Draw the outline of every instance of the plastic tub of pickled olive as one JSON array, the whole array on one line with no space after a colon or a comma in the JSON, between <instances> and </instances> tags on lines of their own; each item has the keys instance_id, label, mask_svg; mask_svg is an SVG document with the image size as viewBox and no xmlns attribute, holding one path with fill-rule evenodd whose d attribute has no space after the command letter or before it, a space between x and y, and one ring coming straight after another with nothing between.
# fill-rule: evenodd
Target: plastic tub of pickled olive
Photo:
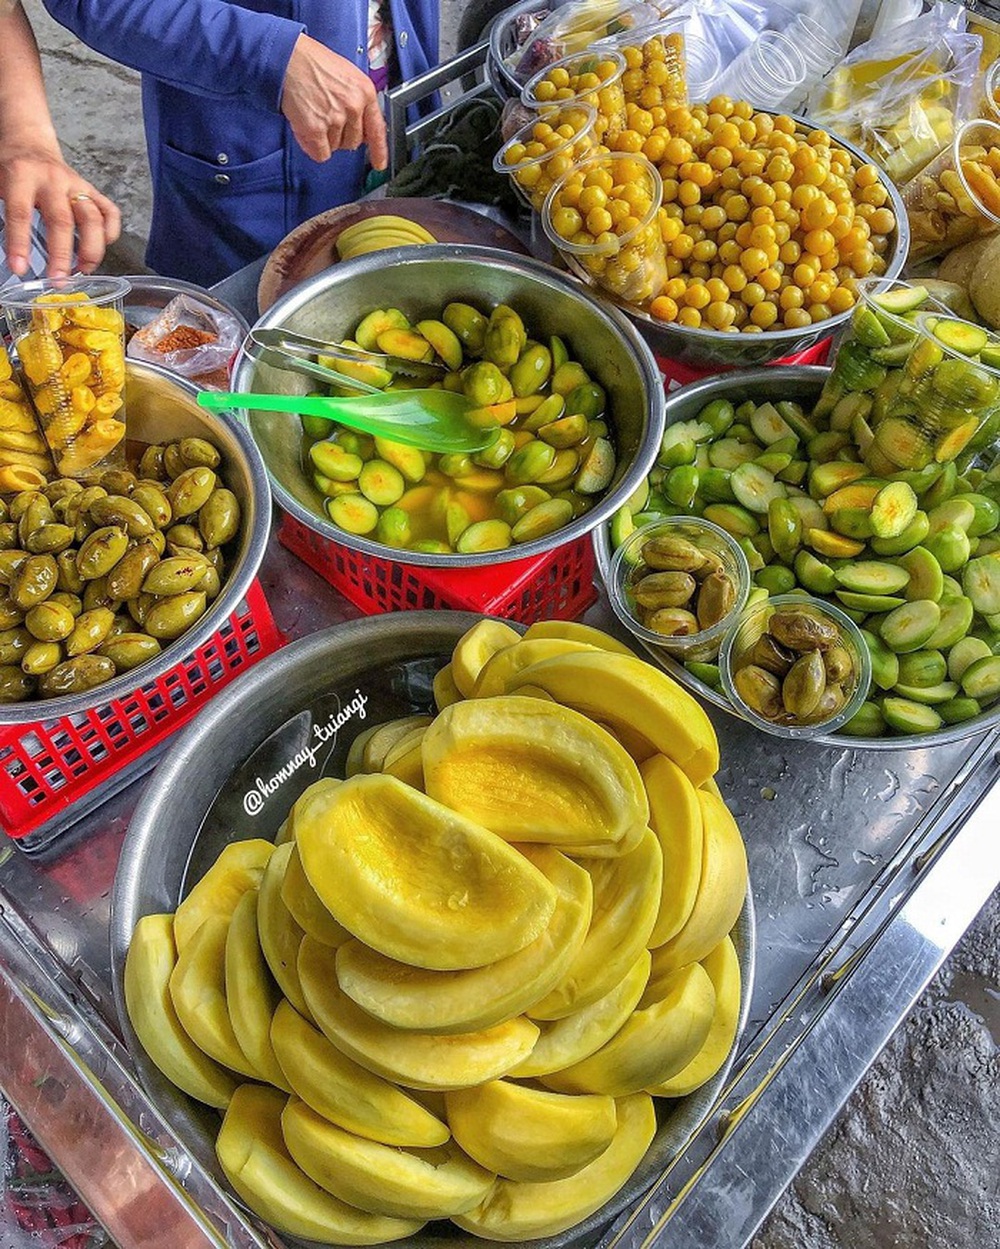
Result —
<instances>
[{"instance_id":1,"label":"plastic tub of pickled olive","mask_svg":"<svg viewBox=\"0 0 1000 1249\"><path fill-rule=\"evenodd\" d=\"M550 188L596 145L594 130L597 114L592 105L574 104L566 107L555 105L540 110L500 148L493 160L493 169L509 175L516 193L529 208L540 212Z\"/></svg>"},{"instance_id":2,"label":"plastic tub of pickled olive","mask_svg":"<svg viewBox=\"0 0 1000 1249\"><path fill-rule=\"evenodd\" d=\"M747 609L724 640L718 657L723 690L739 713L757 727L780 737L804 739L832 733L852 718L866 698L871 680L871 657L859 628L838 607L795 593L771 597Z\"/></svg>"},{"instance_id":3,"label":"plastic tub of pickled olive","mask_svg":"<svg viewBox=\"0 0 1000 1249\"><path fill-rule=\"evenodd\" d=\"M621 622L645 643L659 647L681 662L710 663L716 659L724 636L732 629L746 603L750 590L751 576L747 558L735 539L718 526L701 518L677 516L649 523L634 531L614 554L608 588L612 607Z\"/></svg>"}]
</instances>

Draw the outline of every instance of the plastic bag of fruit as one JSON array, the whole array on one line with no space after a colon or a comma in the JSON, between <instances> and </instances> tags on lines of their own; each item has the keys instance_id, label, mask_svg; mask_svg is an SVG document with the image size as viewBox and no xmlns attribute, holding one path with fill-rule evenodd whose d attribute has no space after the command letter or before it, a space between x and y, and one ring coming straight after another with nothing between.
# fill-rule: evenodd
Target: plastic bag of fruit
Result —
<instances>
[{"instance_id":1,"label":"plastic bag of fruit","mask_svg":"<svg viewBox=\"0 0 1000 1249\"><path fill-rule=\"evenodd\" d=\"M905 182L949 144L959 123L976 114L976 86L982 40L966 32L964 10L940 1L926 14L856 48L812 93L807 110L811 121L861 146L898 183Z\"/></svg>"},{"instance_id":2,"label":"plastic bag of fruit","mask_svg":"<svg viewBox=\"0 0 1000 1249\"><path fill-rule=\"evenodd\" d=\"M523 84L545 66L563 58L585 50L598 41L630 29L652 24L660 18L656 9L637 0L572 0L568 3L552 4L552 12L534 28L527 42L514 53L511 69L518 80Z\"/></svg>"}]
</instances>

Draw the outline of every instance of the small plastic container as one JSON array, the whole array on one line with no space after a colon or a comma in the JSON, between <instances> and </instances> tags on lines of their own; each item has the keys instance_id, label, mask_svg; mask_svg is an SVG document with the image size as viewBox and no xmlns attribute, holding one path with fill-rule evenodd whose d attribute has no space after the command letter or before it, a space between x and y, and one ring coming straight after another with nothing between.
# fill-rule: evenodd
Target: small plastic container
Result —
<instances>
[{"instance_id":1,"label":"small plastic container","mask_svg":"<svg viewBox=\"0 0 1000 1249\"><path fill-rule=\"evenodd\" d=\"M839 608L806 595L793 593L770 597L744 612L737 626L724 639L719 657L720 675L724 692L737 711L753 725L776 736L788 739L806 739L834 732L854 716L866 698L871 681L871 658L858 626ZM737 686L747 691L748 679L737 674L751 666L748 655L769 630L772 617L779 612L785 615L790 609L812 617L835 629L838 634L834 646L843 649L849 659L850 676L838 681L829 680L827 662L823 663L821 705L826 692L834 687L842 689L843 701L827 715L818 709L805 716L793 718L784 709L782 698L787 676L755 665L755 674L764 673L754 683L761 692L757 706L750 706ZM789 657L805 657L811 650L804 647L800 650L786 650ZM775 708L773 718L761 713L761 706L767 704Z\"/></svg>"},{"instance_id":2,"label":"small plastic container","mask_svg":"<svg viewBox=\"0 0 1000 1249\"><path fill-rule=\"evenodd\" d=\"M900 189L910 224L909 264L913 264L934 258L976 238L996 232L1000 227L1000 126L998 122L977 119L966 122L957 129L951 143Z\"/></svg>"},{"instance_id":3,"label":"small plastic container","mask_svg":"<svg viewBox=\"0 0 1000 1249\"><path fill-rule=\"evenodd\" d=\"M787 98L784 106L790 110L800 111L810 92L830 70L839 63L845 50L818 21L807 13L798 13L784 32L801 56L806 66L805 78L798 88Z\"/></svg>"},{"instance_id":4,"label":"small plastic container","mask_svg":"<svg viewBox=\"0 0 1000 1249\"><path fill-rule=\"evenodd\" d=\"M131 286L122 278L81 276L67 279L42 279L4 290L0 296L24 378L58 475L84 480L101 469L125 462L125 344L124 299Z\"/></svg>"},{"instance_id":5,"label":"small plastic container","mask_svg":"<svg viewBox=\"0 0 1000 1249\"><path fill-rule=\"evenodd\" d=\"M565 58L546 67L528 81L522 92L522 102L531 108L540 109L556 104L563 107L583 103L594 107L597 114L594 133L597 142L611 140L626 127L626 104L622 81L626 66L624 55L609 45L598 44L585 53Z\"/></svg>"},{"instance_id":6,"label":"small plastic container","mask_svg":"<svg viewBox=\"0 0 1000 1249\"><path fill-rule=\"evenodd\" d=\"M672 104L686 104L689 99L686 72L686 41L682 21L669 18L665 21L614 36L603 42L619 51L625 57L626 67L622 82L626 104L636 104L645 109Z\"/></svg>"},{"instance_id":7,"label":"small plastic container","mask_svg":"<svg viewBox=\"0 0 1000 1249\"><path fill-rule=\"evenodd\" d=\"M588 104L574 104L570 106L549 106L532 113L530 121L515 132L494 157L493 166L496 171L510 175L515 191L529 208L540 212L550 188L595 147L596 108ZM560 133L568 127L571 133Z\"/></svg>"},{"instance_id":8,"label":"small plastic container","mask_svg":"<svg viewBox=\"0 0 1000 1249\"><path fill-rule=\"evenodd\" d=\"M724 79L724 86L731 97L747 100L759 110L779 109L800 90L806 79L808 70L806 62L796 43L784 33L765 29L734 61Z\"/></svg>"},{"instance_id":9,"label":"small plastic container","mask_svg":"<svg viewBox=\"0 0 1000 1249\"><path fill-rule=\"evenodd\" d=\"M698 517L677 516L651 522L634 531L616 551L612 560L609 583L609 596L614 613L634 635L648 645L660 648L680 662L712 663L716 658L724 637L734 626L747 601L751 585L751 576L747 558L735 539L719 526ZM643 549L650 540L664 537L685 539L699 550L717 558L718 564L728 576L733 586L733 602L726 614L711 626L686 635L669 635L643 624L635 596L636 586L653 571L643 557ZM696 587L689 611L695 610L703 582L697 571L692 574Z\"/></svg>"},{"instance_id":10,"label":"small plastic container","mask_svg":"<svg viewBox=\"0 0 1000 1249\"><path fill-rule=\"evenodd\" d=\"M984 75L983 88L982 117L987 120L1000 123L1000 59L996 59L989 67Z\"/></svg>"},{"instance_id":11,"label":"small plastic container","mask_svg":"<svg viewBox=\"0 0 1000 1249\"><path fill-rule=\"evenodd\" d=\"M695 103L708 101L714 94L715 84L722 71L722 61L718 47L713 41L686 33L684 53L688 99Z\"/></svg>"},{"instance_id":12,"label":"small plastic container","mask_svg":"<svg viewBox=\"0 0 1000 1249\"><path fill-rule=\"evenodd\" d=\"M619 152L587 157L551 188L540 215L546 236L576 274L628 303L640 304L657 296L666 281L666 250L658 222L663 190L658 169L643 157ZM638 215L628 215L620 224L627 227L617 234L609 205L620 200L633 208ZM596 209L604 211L606 221L594 219L593 210L586 206L593 197ZM602 189L604 201L598 193L581 202L582 193ZM579 218L578 224L563 215L565 210Z\"/></svg>"}]
</instances>

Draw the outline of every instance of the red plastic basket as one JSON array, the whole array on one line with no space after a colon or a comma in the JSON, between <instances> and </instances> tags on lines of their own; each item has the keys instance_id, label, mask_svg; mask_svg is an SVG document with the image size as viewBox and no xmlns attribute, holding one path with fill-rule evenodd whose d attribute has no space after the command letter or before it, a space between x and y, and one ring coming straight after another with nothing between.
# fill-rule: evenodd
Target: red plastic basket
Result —
<instances>
[{"instance_id":1,"label":"red plastic basket","mask_svg":"<svg viewBox=\"0 0 1000 1249\"><path fill-rule=\"evenodd\" d=\"M410 565L374 557L326 539L287 513L278 532L281 542L367 615L414 609L450 609L474 611L528 623L543 619L576 619L596 600L594 551L588 536L534 558L475 569L444 569Z\"/></svg>"},{"instance_id":2,"label":"red plastic basket","mask_svg":"<svg viewBox=\"0 0 1000 1249\"><path fill-rule=\"evenodd\" d=\"M668 393L685 385L722 372L731 371L717 366L707 369L700 369L664 357L656 356L657 364L664 378L664 383ZM832 343L832 338L826 338L804 350L771 362L771 366L775 367L783 365L821 365L826 362Z\"/></svg>"},{"instance_id":3,"label":"red plastic basket","mask_svg":"<svg viewBox=\"0 0 1000 1249\"><path fill-rule=\"evenodd\" d=\"M283 642L258 581L253 582L244 602L209 641L165 674L129 695L74 716L0 729L0 822L4 832L27 849L40 850L95 804L80 801L101 787L100 801L151 765L151 752L229 682L260 659L276 650Z\"/></svg>"}]
</instances>

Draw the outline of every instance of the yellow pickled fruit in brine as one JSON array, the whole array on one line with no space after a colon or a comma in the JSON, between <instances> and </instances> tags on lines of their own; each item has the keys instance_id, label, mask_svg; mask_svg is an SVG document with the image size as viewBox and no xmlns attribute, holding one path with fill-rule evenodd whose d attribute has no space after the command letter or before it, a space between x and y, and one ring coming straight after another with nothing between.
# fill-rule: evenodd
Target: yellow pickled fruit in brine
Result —
<instances>
[{"instance_id":1,"label":"yellow pickled fruit in brine","mask_svg":"<svg viewBox=\"0 0 1000 1249\"><path fill-rule=\"evenodd\" d=\"M91 378L91 357L84 352L73 352L65 359L60 367L59 372L62 383L69 388L79 387Z\"/></svg>"},{"instance_id":2,"label":"yellow pickled fruit in brine","mask_svg":"<svg viewBox=\"0 0 1000 1249\"><path fill-rule=\"evenodd\" d=\"M556 901L555 887L522 855L486 829L390 776L358 774L330 792L311 797L295 815L296 841L306 875L323 902L340 923L373 948L399 961L438 970L480 966L513 953L537 937L550 920Z\"/></svg>"},{"instance_id":3,"label":"yellow pickled fruit in brine","mask_svg":"<svg viewBox=\"0 0 1000 1249\"><path fill-rule=\"evenodd\" d=\"M370 1214L340 1201L311 1180L292 1159L284 1140L280 1118L289 1099L283 1093L265 1086L244 1084L234 1094L216 1142L216 1152L222 1169L236 1193L252 1210L281 1233L322 1243L345 1245L373 1245L413 1235L422 1225L419 1221L394 1219Z\"/></svg>"},{"instance_id":4,"label":"yellow pickled fruit in brine","mask_svg":"<svg viewBox=\"0 0 1000 1249\"><path fill-rule=\"evenodd\" d=\"M33 385L40 386L57 373L64 360L57 340L53 334L39 328L30 331L17 342L17 350L21 365L26 377Z\"/></svg>"},{"instance_id":5,"label":"yellow pickled fruit in brine","mask_svg":"<svg viewBox=\"0 0 1000 1249\"><path fill-rule=\"evenodd\" d=\"M120 335L106 330L62 327L59 338L67 345L82 351L95 353L114 348L121 349Z\"/></svg>"},{"instance_id":6,"label":"yellow pickled fruit in brine","mask_svg":"<svg viewBox=\"0 0 1000 1249\"><path fill-rule=\"evenodd\" d=\"M66 318L78 326L84 328L107 331L118 335L124 331L125 325L123 316L115 308L91 304L82 304L67 311Z\"/></svg>"},{"instance_id":7,"label":"yellow pickled fruit in brine","mask_svg":"<svg viewBox=\"0 0 1000 1249\"><path fill-rule=\"evenodd\" d=\"M259 839L234 842L224 848L207 872L193 887L178 907L174 919L174 932L178 951L182 951L204 920L211 916L231 916L244 892L260 884L265 867L274 850L272 843Z\"/></svg>"},{"instance_id":8,"label":"yellow pickled fruit in brine","mask_svg":"<svg viewBox=\"0 0 1000 1249\"><path fill-rule=\"evenodd\" d=\"M111 391L121 391L125 383L125 359L119 342L114 347L102 350L98 353L96 367L98 393L102 394Z\"/></svg>"}]
</instances>

